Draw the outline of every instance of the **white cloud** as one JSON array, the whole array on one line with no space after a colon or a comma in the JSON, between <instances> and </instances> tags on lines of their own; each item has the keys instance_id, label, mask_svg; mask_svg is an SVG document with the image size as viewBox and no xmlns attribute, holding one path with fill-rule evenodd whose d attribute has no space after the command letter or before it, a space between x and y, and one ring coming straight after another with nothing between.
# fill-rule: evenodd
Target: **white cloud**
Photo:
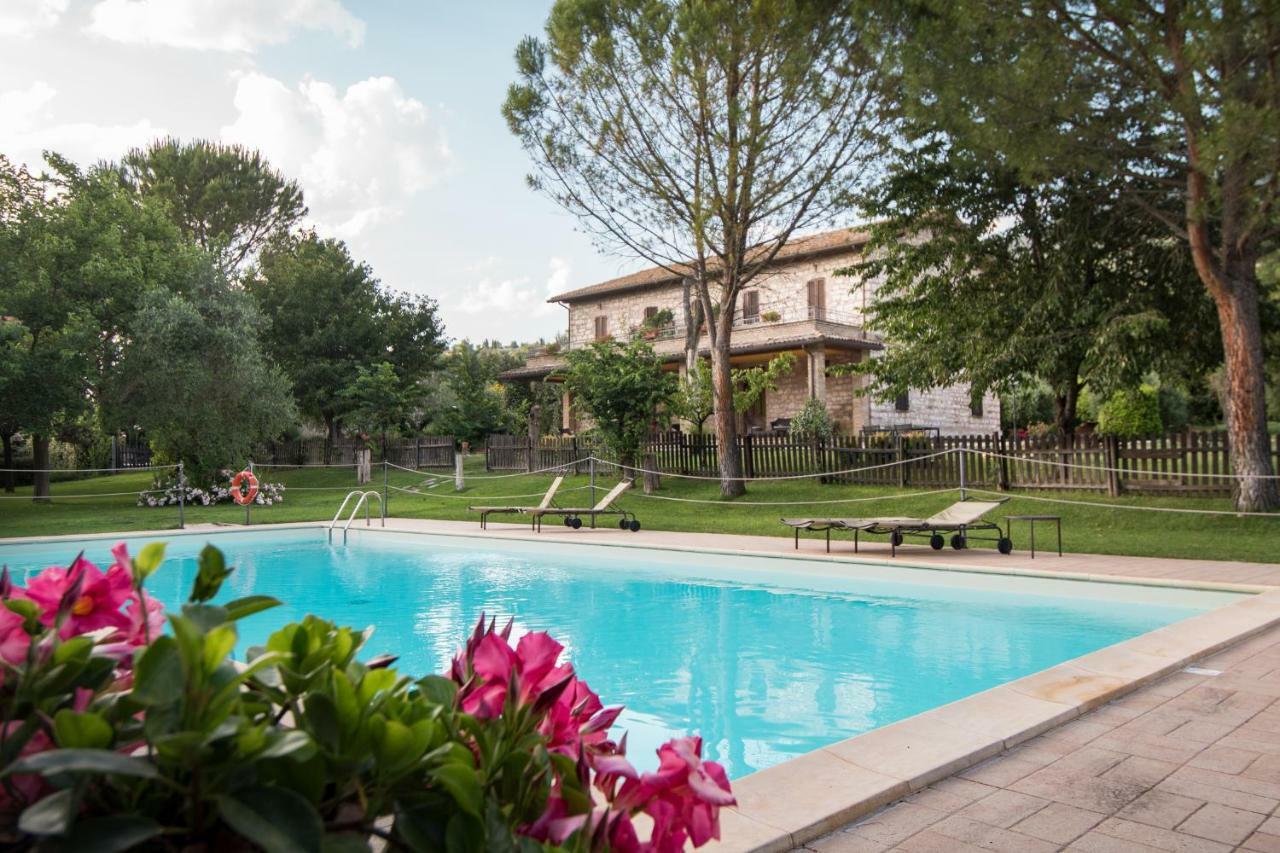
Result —
<instances>
[{"instance_id":1,"label":"white cloud","mask_svg":"<svg viewBox=\"0 0 1280 853\"><path fill-rule=\"evenodd\" d=\"M1 0L0 5L0 36L9 36L30 37L40 30L53 26L67 9L68 0Z\"/></svg>"},{"instance_id":2,"label":"white cloud","mask_svg":"<svg viewBox=\"0 0 1280 853\"><path fill-rule=\"evenodd\" d=\"M314 223L339 237L350 238L402 213L412 197L432 184L447 167L452 157L441 131L430 122L426 106L405 94L397 80L389 77L375 77L353 84L343 92L329 84L306 77L295 89L257 71L239 77L234 100L237 118L221 130L222 139L258 149L281 171L300 180Z\"/></svg>"},{"instance_id":3,"label":"white cloud","mask_svg":"<svg viewBox=\"0 0 1280 853\"><path fill-rule=\"evenodd\" d=\"M571 270L570 262L566 258L552 257L549 262L549 273L546 283L546 296L549 297L566 291L570 289L569 285Z\"/></svg>"},{"instance_id":4,"label":"white cloud","mask_svg":"<svg viewBox=\"0 0 1280 853\"><path fill-rule=\"evenodd\" d=\"M485 314L489 320L501 315L527 319L534 316L543 316L556 312L556 307L546 302L548 296L567 290L571 268L567 260L560 257L549 258L548 275L541 290L529 276L498 278L495 272L501 265L500 259L489 256L468 267L467 273L482 275L454 301L457 312L472 315Z\"/></svg>"},{"instance_id":5,"label":"white cloud","mask_svg":"<svg viewBox=\"0 0 1280 853\"><path fill-rule=\"evenodd\" d=\"M88 32L117 42L207 50L253 52L258 46L285 43L297 30L312 30L332 33L344 39L349 46L358 46L363 40L365 25L345 8L340 0L101 0L92 9Z\"/></svg>"},{"instance_id":6,"label":"white cloud","mask_svg":"<svg viewBox=\"0 0 1280 853\"><path fill-rule=\"evenodd\" d=\"M165 130L144 119L128 124L97 124L90 122L73 122L59 123L51 119L53 103L58 91L45 81L37 80L27 88L0 92L0 149L17 162L26 164L35 172L41 167L43 150L53 150L79 163L86 164L105 159L115 159L128 149L156 137L165 135Z\"/></svg>"}]
</instances>

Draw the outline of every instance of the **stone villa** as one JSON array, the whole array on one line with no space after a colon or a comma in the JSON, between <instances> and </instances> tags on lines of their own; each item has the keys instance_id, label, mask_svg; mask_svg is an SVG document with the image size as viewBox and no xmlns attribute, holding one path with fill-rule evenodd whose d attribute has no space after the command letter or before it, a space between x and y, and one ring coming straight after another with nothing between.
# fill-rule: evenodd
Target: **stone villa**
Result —
<instances>
[{"instance_id":1,"label":"stone villa","mask_svg":"<svg viewBox=\"0 0 1280 853\"><path fill-rule=\"evenodd\" d=\"M980 401L972 400L968 386L914 391L895 400L883 403L857 393L865 378L827 375L828 367L874 357L886 344L863 328L868 304L875 298L876 282L834 276L835 270L855 264L869 236L855 229L842 229L795 239L783 247L769 268L740 293L731 344L733 366L761 365L782 352L796 354L796 367L752 410L739 417L743 432L764 432L795 415L810 396L824 401L838 428L846 433L878 428L935 427L945 434L990 433L999 431L999 402L990 392ZM549 300L568 309L568 348L582 347L598 340L643 334L674 370L684 371L684 339L681 278L664 268L653 268L553 296ZM556 346L531 356L524 367L504 373L503 380L556 380L554 373L566 363ZM577 425L566 393L562 428L572 431ZM663 317L668 310L674 321L656 326L649 318Z\"/></svg>"}]
</instances>

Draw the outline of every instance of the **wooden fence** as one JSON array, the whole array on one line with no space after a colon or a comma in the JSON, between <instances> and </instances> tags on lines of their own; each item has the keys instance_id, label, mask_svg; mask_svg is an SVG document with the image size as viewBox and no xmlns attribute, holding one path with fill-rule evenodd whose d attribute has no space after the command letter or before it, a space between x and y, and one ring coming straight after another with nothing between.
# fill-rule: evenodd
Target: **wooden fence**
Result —
<instances>
[{"instance_id":1,"label":"wooden fence","mask_svg":"<svg viewBox=\"0 0 1280 853\"><path fill-rule=\"evenodd\" d=\"M331 443L322 438L309 438L270 444L260 449L253 458L256 463L269 466L316 465L322 464L341 465L354 464L357 445L353 442ZM388 444L386 458L387 462L407 468L453 468L456 443L453 436L425 436L420 438L398 440ZM383 459L380 443L374 440L370 445L374 463L380 463Z\"/></svg>"},{"instance_id":2,"label":"wooden fence","mask_svg":"<svg viewBox=\"0 0 1280 853\"><path fill-rule=\"evenodd\" d=\"M1233 484L1226 432L1196 430L1142 438L1120 439L1087 434L1072 438L971 435L876 434L840 436L818 441L802 441L786 435L739 435L744 476L751 478L814 475L821 482L949 489L964 484L973 488L1065 490L1119 493L1230 496ZM535 470L572 465L576 473L585 470L587 456L616 461L592 436L541 439L532 449L526 437L492 434L486 445L486 469L493 471ZM673 433L657 436L645 446L644 455L663 474L713 477L719 475L716 437ZM1280 472L1280 436L1272 436L1272 462Z\"/></svg>"}]
</instances>

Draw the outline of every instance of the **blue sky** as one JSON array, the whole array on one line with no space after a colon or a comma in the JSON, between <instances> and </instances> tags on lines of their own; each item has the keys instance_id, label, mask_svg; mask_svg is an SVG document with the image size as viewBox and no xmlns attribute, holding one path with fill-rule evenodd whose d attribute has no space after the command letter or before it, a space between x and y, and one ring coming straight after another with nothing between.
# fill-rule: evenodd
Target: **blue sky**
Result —
<instances>
[{"instance_id":1,"label":"blue sky","mask_svg":"<svg viewBox=\"0 0 1280 853\"><path fill-rule=\"evenodd\" d=\"M82 162L113 157L160 134L202 136L253 145L303 185L317 230L343 239L391 287L429 294L439 301L450 336L525 340L552 335L564 326L564 310L543 304L548 292L589 284L642 266L633 259L603 256L575 228L574 220L524 186L528 161L498 112L513 73L512 51L522 35L539 33L551 2L411 2L407 0L4 0L0 7L0 151L16 160L37 164L41 148L54 148Z\"/></svg>"}]
</instances>

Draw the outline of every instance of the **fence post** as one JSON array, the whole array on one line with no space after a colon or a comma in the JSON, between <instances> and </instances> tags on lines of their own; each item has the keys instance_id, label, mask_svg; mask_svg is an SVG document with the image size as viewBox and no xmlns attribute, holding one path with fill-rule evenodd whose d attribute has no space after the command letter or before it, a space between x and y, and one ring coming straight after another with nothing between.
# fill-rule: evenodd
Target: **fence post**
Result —
<instances>
[{"instance_id":1,"label":"fence post","mask_svg":"<svg viewBox=\"0 0 1280 853\"><path fill-rule=\"evenodd\" d=\"M455 491L461 492L464 488L463 461L463 455L459 452L455 451Z\"/></svg>"},{"instance_id":2,"label":"fence post","mask_svg":"<svg viewBox=\"0 0 1280 853\"><path fill-rule=\"evenodd\" d=\"M185 485L184 464L181 460L178 464L178 479L179 501L179 529L185 529Z\"/></svg>"},{"instance_id":3,"label":"fence post","mask_svg":"<svg viewBox=\"0 0 1280 853\"><path fill-rule=\"evenodd\" d=\"M753 437L749 432L740 437L742 446L744 469L744 476L749 479L754 478L755 474L754 446Z\"/></svg>"},{"instance_id":4,"label":"fence post","mask_svg":"<svg viewBox=\"0 0 1280 853\"><path fill-rule=\"evenodd\" d=\"M1008 491L1010 487L1008 450L1006 446L1003 433L998 433L996 441L997 450L1000 455L998 470L999 481L998 488L1003 491Z\"/></svg>"},{"instance_id":5,"label":"fence post","mask_svg":"<svg viewBox=\"0 0 1280 853\"><path fill-rule=\"evenodd\" d=\"M1104 456L1106 468L1107 494L1111 496L1118 496L1121 492L1121 484L1119 472L1119 463L1118 440L1116 436L1109 435L1104 438Z\"/></svg>"},{"instance_id":6,"label":"fence post","mask_svg":"<svg viewBox=\"0 0 1280 853\"><path fill-rule=\"evenodd\" d=\"M383 522L385 522L387 515L387 503L389 495L388 486L388 463L384 455L383 466L384 477L383 492L383 499L381 503L382 515Z\"/></svg>"},{"instance_id":7,"label":"fence post","mask_svg":"<svg viewBox=\"0 0 1280 853\"><path fill-rule=\"evenodd\" d=\"M595 491L595 458L593 454L589 459L590 504L594 506L596 502Z\"/></svg>"},{"instance_id":8,"label":"fence post","mask_svg":"<svg viewBox=\"0 0 1280 853\"><path fill-rule=\"evenodd\" d=\"M894 431L895 447L895 460L898 464L896 465L898 476L898 484L899 488L905 488L907 484L907 473L905 461L905 450L900 432Z\"/></svg>"}]
</instances>

